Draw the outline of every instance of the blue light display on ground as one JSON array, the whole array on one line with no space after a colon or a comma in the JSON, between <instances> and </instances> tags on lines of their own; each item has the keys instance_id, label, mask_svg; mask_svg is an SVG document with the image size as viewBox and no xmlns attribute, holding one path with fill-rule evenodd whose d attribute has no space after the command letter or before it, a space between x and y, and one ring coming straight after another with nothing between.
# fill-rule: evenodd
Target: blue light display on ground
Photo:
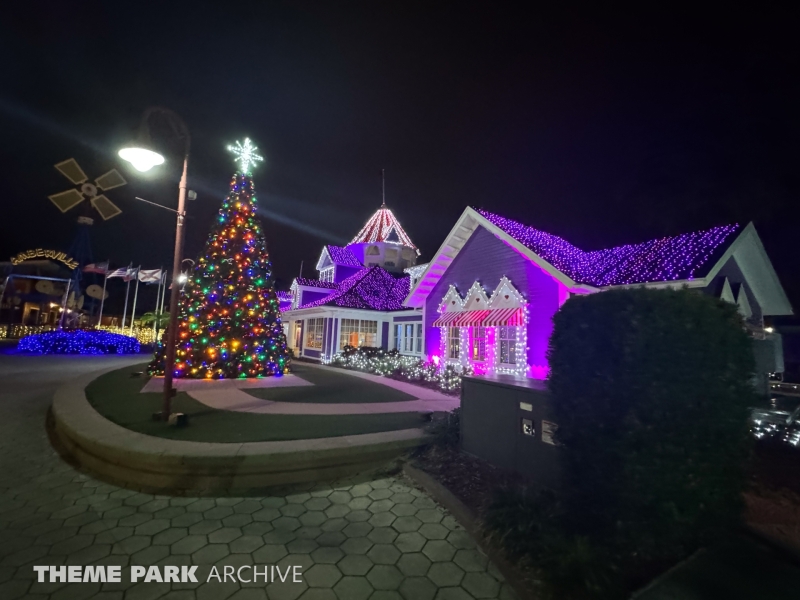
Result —
<instances>
[{"instance_id":1,"label":"blue light display on ground","mask_svg":"<svg viewBox=\"0 0 800 600\"><path fill-rule=\"evenodd\" d=\"M93 355L116 354L132 354L140 352L140 343L136 338L103 331L87 330L62 330L41 333L23 337L18 344L18 351L36 354L74 354Z\"/></svg>"}]
</instances>

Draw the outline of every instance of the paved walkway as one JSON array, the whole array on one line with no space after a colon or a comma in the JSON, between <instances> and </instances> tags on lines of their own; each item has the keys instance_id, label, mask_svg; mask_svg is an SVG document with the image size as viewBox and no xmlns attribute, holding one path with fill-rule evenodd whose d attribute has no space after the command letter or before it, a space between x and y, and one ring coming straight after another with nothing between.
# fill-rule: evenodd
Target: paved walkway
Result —
<instances>
[{"instance_id":1,"label":"paved walkway","mask_svg":"<svg viewBox=\"0 0 800 600\"><path fill-rule=\"evenodd\" d=\"M248 389L264 389L313 385L294 374L278 378L211 380L178 380L178 388L205 405L216 409L260 414L315 415L378 414L386 413L450 411L459 406L459 398L417 385L375 375L332 367L303 363L304 367L326 370L370 381L410 395L414 400L394 402L354 403L335 403L329 404L306 402L281 402L258 398L244 391ZM163 378L153 378L143 387L142 392L160 391L163 386ZM314 388L309 388L308 395L314 395Z\"/></svg>"},{"instance_id":2,"label":"paved walkway","mask_svg":"<svg viewBox=\"0 0 800 600\"><path fill-rule=\"evenodd\" d=\"M401 479L389 478L344 481L266 497L171 498L135 492L97 481L65 464L51 448L43 426L54 388L69 378L97 369L136 362L125 358L0 356L0 599L117 600L206 600L232 598L239 600L468 600L472 598L514 598L509 586L456 521L426 495ZM267 565L302 565L303 584L250 584L205 582L211 566ZM34 583L33 565L121 565L125 583ZM200 565L197 584L128 583L129 565Z\"/></svg>"}]
</instances>

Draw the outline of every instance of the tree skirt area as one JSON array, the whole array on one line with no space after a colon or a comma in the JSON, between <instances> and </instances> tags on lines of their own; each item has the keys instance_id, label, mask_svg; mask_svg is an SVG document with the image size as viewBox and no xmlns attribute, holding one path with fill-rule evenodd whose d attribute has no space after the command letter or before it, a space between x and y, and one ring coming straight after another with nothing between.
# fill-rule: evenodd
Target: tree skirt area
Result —
<instances>
[{"instance_id":1,"label":"tree skirt area","mask_svg":"<svg viewBox=\"0 0 800 600\"><path fill-rule=\"evenodd\" d=\"M199 402L184 392L178 392L172 403L172 411L189 415L189 426L183 428L169 427L152 419L152 414L161 410L162 395L157 392L141 393L148 379L141 374L146 365L142 364L109 372L99 377L86 387L86 396L92 406L104 417L121 426L140 433L171 439L208 442L249 442L323 438L416 428L423 426L428 421L426 416L416 412L335 415L303 415L257 414L214 409Z\"/></svg>"}]
</instances>

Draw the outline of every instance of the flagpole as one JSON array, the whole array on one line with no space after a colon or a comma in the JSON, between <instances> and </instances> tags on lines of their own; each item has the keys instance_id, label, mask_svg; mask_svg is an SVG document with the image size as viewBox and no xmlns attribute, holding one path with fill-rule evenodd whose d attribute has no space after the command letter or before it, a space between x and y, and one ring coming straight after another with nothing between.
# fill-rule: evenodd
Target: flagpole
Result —
<instances>
[{"instance_id":1,"label":"flagpole","mask_svg":"<svg viewBox=\"0 0 800 600\"><path fill-rule=\"evenodd\" d=\"M127 314L128 299L129 297L130 280L128 276L132 267L132 263L130 263L128 269L127 267L126 276L127 281L126 288L126 293L124 307L123 317L120 330L124 331Z\"/></svg>"},{"instance_id":2,"label":"flagpole","mask_svg":"<svg viewBox=\"0 0 800 600\"><path fill-rule=\"evenodd\" d=\"M159 308L159 298L161 294L161 290L163 278L163 266L158 269L160 274L159 278L159 282L157 291L155 308L154 313L153 331L154 339L155 340L157 333L158 328L157 327L158 321L160 317Z\"/></svg>"},{"instance_id":3,"label":"flagpole","mask_svg":"<svg viewBox=\"0 0 800 600\"><path fill-rule=\"evenodd\" d=\"M104 271L104 281L102 293L101 298L101 302L99 311L98 328L102 327L102 317L104 305L104 301L106 293L106 286L107 280L108 270L110 263L110 259L106 261L106 265Z\"/></svg>"},{"instance_id":4,"label":"flagpole","mask_svg":"<svg viewBox=\"0 0 800 600\"><path fill-rule=\"evenodd\" d=\"M136 282L134 299L132 308L132 312L130 328L130 335L133 336L133 332L134 326L136 305L138 296L139 276L141 265L136 269L135 276Z\"/></svg>"}]
</instances>

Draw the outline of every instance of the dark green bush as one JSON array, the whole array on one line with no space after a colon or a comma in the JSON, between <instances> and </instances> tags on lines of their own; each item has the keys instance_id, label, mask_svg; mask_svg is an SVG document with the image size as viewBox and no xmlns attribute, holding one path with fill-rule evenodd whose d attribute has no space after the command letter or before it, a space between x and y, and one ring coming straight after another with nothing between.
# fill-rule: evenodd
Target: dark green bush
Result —
<instances>
[{"instance_id":1,"label":"dark green bush","mask_svg":"<svg viewBox=\"0 0 800 600\"><path fill-rule=\"evenodd\" d=\"M441 446L451 448L458 448L460 440L460 416L461 408L458 407L444 414L441 418L434 421L429 430L435 437L435 443Z\"/></svg>"},{"instance_id":2,"label":"dark green bush","mask_svg":"<svg viewBox=\"0 0 800 600\"><path fill-rule=\"evenodd\" d=\"M548 383L559 428L564 475L562 534L587 540L589 547L606 548L608 560L621 564L679 558L738 521L748 447L747 408L755 402L752 381L754 366L751 344L735 306L691 290L653 290L641 288L607 292L571 298L555 316L549 351L550 374Z\"/></svg>"}]
</instances>

